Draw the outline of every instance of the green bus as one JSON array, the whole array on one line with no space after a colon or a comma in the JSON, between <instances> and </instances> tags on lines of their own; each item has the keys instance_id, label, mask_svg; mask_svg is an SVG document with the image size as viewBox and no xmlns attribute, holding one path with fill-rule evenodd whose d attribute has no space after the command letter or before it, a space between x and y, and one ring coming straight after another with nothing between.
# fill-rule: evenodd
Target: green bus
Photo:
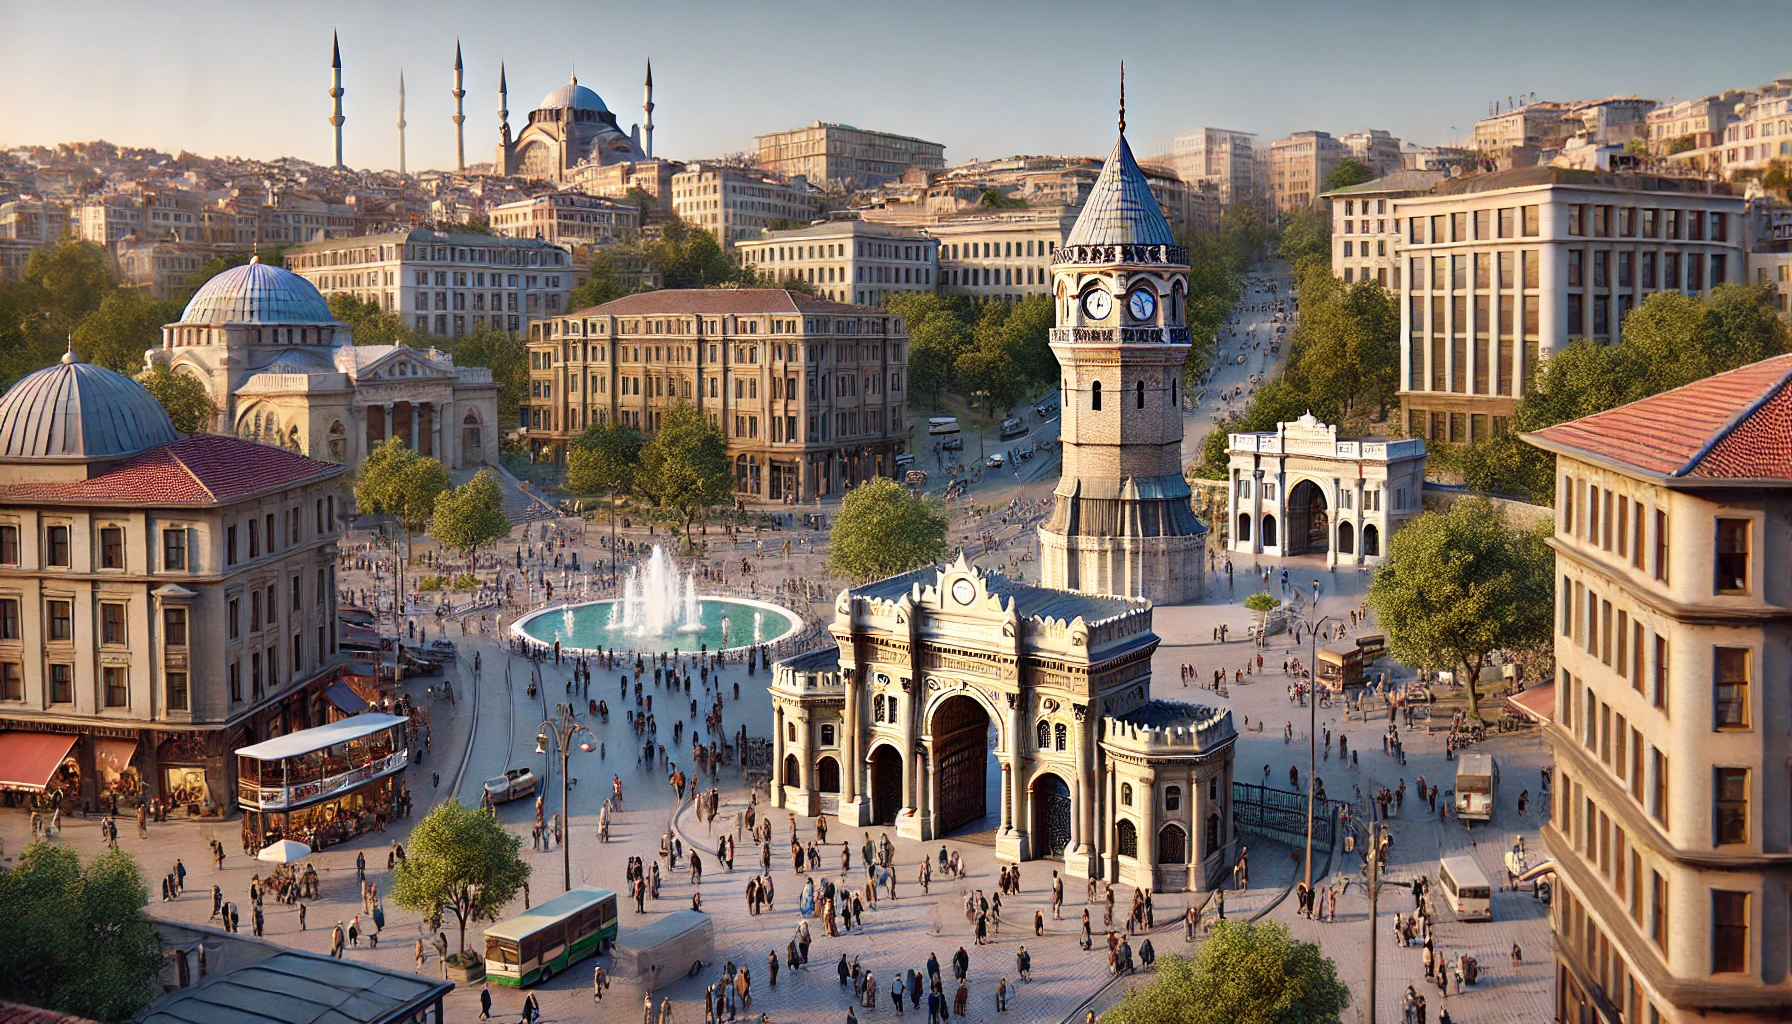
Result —
<instances>
[{"instance_id":1,"label":"green bus","mask_svg":"<svg viewBox=\"0 0 1792 1024\"><path fill-rule=\"evenodd\" d=\"M485 929L485 967L488 981L517 988L545 981L585 957L598 952L618 934L618 904L615 892L591 886L581 886Z\"/></svg>"}]
</instances>

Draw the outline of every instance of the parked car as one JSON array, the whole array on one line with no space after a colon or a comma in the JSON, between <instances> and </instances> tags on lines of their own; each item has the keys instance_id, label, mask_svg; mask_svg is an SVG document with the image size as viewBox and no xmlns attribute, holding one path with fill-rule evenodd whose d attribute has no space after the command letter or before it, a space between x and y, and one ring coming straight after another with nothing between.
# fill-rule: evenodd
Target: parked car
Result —
<instances>
[{"instance_id":1,"label":"parked car","mask_svg":"<svg viewBox=\"0 0 1792 1024\"><path fill-rule=\"evenodd\" d=\"M538 778L529 767L508 769L504 775L490 779L484 785L486 793L493 803L505 803L521 798L535 795L539 784Z\"/></svg>"},{"instance_id":2,"label":"parked car","mask_svg":"<svg viewBox=\"0 0 1792 1024\"><path fill-rule=\"evenodd\" d=\"M942 450L949 451L963 450L963 441L962 437L954 436L948 438L941 442Z\"/></svg>"},{"instance_id":3,"label":"parked car","mask_svg":"<svg viewBox=\"0 0 1792 1024\"><path fill-rule=\"evenodd\" d=\"M985 466L989 468L996 469L1002 468L1006 462L1004 454L1000 452L989 454L985 461Z\"/></svg>"},{"instance_id":4,"label":"parked car","mask_svg":"<svg viewBox=\"0 0 1792 1024\"><path fill-rule=\"evenodd\" d=\"M1005 440L1025 434L1028 429L1024 421L1017 417L1007 417L1000 422L1000 438Z\"/></svg>"}]
</instances>

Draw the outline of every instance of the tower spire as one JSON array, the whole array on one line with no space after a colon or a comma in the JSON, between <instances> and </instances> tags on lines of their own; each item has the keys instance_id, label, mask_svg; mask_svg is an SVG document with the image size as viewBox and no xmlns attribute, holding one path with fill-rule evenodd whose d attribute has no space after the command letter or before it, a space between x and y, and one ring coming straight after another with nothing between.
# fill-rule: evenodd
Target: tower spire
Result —
<instances>
[{"instance_id":1,"label":"tower spire","mask_svg":"<svg viewBox=\"0 0 1792 1024\"><path fill-rule=\"evenodd\" d=\"M406 144L405 131L407 124L405 116L405 88L403 71L401 66L398 89L398 117L397 121L398 135L398 169L400 174L406 173Z\"/></svg>"},{"instance_id":2,"label":"tower spire","mask_svg":"<svg viewBox=\"0 0 1792 1024\"><path fill-rule=\"evenodd\" d=\"M342 66L337 33L333 29L332 50L332 85L329 91L333 103L332 114L329 121L334 131L334 169L344 169L343 154L342 127L345 120L342 110L342 98L345 91L342 86Z\"/></svg>"},{"instance_id":3,"label":"tower spire","mask_svg":"<svg viewBox=\"0 0 1792 1024\"><path fill-rule=\"evenodd\" d=\"M655 107L653 100L653 79L651 69L651 58L646 62L646 73L644 86L645 94L643 107L645 118L642 126L644 142L643 153L650 161L653 157L653 146L652 137L653 127L652 114Z\"/></svg>"},{"instance_id":4,"label":"tower spire","mask_svg":"<svg viewBox=\"0 0 1792 1024\"><path fill-rule=\"evenodd\" d=\"M1126 129L1125 110L1125 94L1124 61L1123 58L1120 62L1119 93L1119 110L1118 125L1119 133L1123 136Z\"/></svg>"},{"instance_id":5,"label":"tower spire","mask_svg":"<svg viewBox=\"0 0 1792 1024\"><path fill-rule=\"evenodd\" d=\"M455 112L452 118L455 128L457 160L457 172L465 172L464 132L463 127L465 119L463 105L463 99L466 94L464 88L461 46L457 37L456 54L453 72L453 87L451 94L455 102Z\"/></svg>"}]
</instances>

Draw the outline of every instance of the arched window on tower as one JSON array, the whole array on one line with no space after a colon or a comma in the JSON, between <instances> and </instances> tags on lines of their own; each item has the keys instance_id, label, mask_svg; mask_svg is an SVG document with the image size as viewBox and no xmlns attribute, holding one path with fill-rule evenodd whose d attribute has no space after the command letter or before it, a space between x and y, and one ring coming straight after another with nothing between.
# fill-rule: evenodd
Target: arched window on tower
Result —
<instances>
[{"instance_id":1,"label":"arched window on tower","mask_svg":"<svg viewBox=\"0 0 1792 1024\"><path fill-rule=\"evenodd\" d=\"M1054 731L1055 749L1059 751L1063 751L1067 750L1067 727L1064 723L1059 723L1054 726Z\"/></svg>"},{"instance_id":2,"label":"arched window on tower","mask_svg":"<svg viewBox=\"0 0 1792 1024\"><path fill-rule=\"evenodd\" d=\"M1043 751L1050 749L1050 724L1042 719L1036 726L1036 749Z\"/></svg>"},{"instance_id":3,"label":"arched window on tower","mask_svg":"<svg viewBox=\"0 0 1792 1024\"><path fill-rule=\"evenodd\" d=\"M1091 387L1091 411L1101 411L1101 381L1093 381Z\"/></svg>"},{"instance_id":4,"label":"arched window on tower","mask_svg":"<svg viewBox=\"0 0 1792 1024\"><path fill-rule=\"evenodd\" d=\"M1141 409L1145 408L1145 384L1143 380L1136 382L1136 408Z\"/></svg>"},{"instance_id":5,"label":"arched window on tower","mask_svg":"<svg viewBox=\"0 0 1792 1024\"><path fill-rule=\"evenodd\" d=\"M874 722L880 723L884 720L886 700L884 695L879 694L874 697Z\"/></svg>"},{"instance_id":6,"label":"arched window on tower","mask_svg":"<svg viewBox=\"0 0 1792 1024\"><path fill-rule=\"evenodd\" d=\"M1116 852L1120 856L1136 859L1138 855L1138 839L1137 828L1131 821L1123 819L1116 824Z\"/></svg>"}]
</instances>

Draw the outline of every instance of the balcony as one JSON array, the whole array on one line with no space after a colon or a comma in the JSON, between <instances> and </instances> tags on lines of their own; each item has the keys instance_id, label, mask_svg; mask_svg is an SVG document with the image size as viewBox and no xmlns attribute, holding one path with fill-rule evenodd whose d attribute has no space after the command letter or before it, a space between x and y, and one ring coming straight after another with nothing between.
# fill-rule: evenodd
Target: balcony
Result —
<instances>
[{"instance_id":1,"label":"balcony","mask_svg":"<svg viewBox=\"0 0 1792 1024\"><path fill-rule=\"evenodd\" d=\"M239 806L249 809L279 810L311 803L352 790L367 782L402 770L408 762L408 750L400 750L384 757L342 773L326 776L316 781L281 787L258 786L248 781L239 782Z\"/></svg>"},{"instance_id":2,"label":"balcony","mask_svg":"<svg viewBox=\"0 0 1792 1024\"><path fill-rule=\"evenodd\" d=\"M1050 329L1050 344L1131 345L1191 345L1191 331L1185 327L1074 327Z\"/></svg>"}]
</instances>

